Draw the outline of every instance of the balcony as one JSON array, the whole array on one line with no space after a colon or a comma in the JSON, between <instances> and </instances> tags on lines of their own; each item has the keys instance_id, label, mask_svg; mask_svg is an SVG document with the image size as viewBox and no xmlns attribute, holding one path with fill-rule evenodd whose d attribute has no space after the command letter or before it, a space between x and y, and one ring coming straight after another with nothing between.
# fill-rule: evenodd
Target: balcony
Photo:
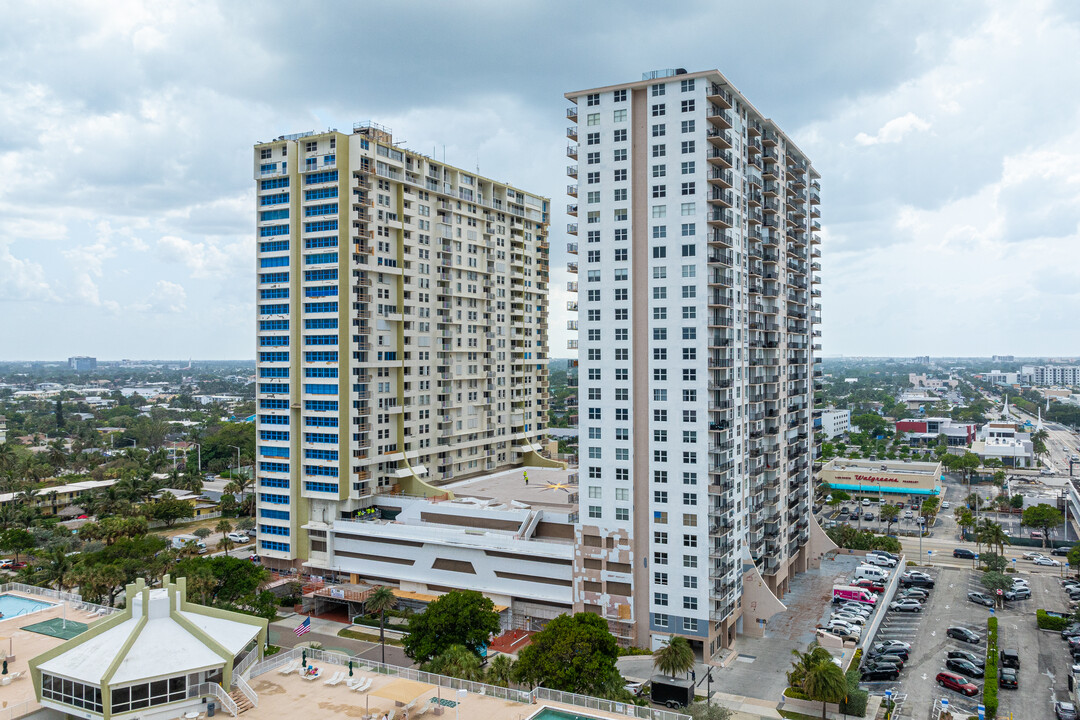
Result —
<instances>
[{"instance_id":1,"label":"balcony","mask_svg":"<svg viewBox=\"0 0 1080 720\"><path fill-rule=\"evenodd\" d=\"M567 242L566 249L568 254L578 255L578 242Z\"/></svg>"},{"instance_id":2,"label":"balcony","mask_svg":"<svg viewBox=\"0 0 1080 720\"><path fill-rule=\"evenodd\" d=\"M577 141L578 137L578 130L576 125L567 127L566 132L566 137L572 140Z\"/></svg>"},{"instance_id":3,"label":"balcony","mask_svg":"<svg viewBox=\"0 0 1080 720\"><path fill-rule=\"evenodd\" d=\"M578 303L575 301L567 301L567 312L578 312Z\"/></svg>"},{"instance_id":4,"label":"balcony","mask_svg":"<svg viewBox=\"0 0 1080 720\"><path fill-rule=\"evenodd\" d=\"M577 179L578 177L578 165L571 165L566 167L566 172L568 176Z\"/></svg>"},{"instance_id":5,"label":"balcony","mask_svg":"<svg viewBox=\"0 0 1080 720\"><path fill-rule=\"evenodd\" d=\"M578 213L578 204L567 204L566 209L567 214L572 216L577 217Z\"/></svg>"},{"instance_id":6,"label":"balcony","mask_svg":"<svg viewBox=\"0 0 1080 720\"><path fill-rule=\"evenodd\" d=\"M578 223L567 223L567 233L571 235L577 235L578 231Z\"/></svg>"},{"instance_id":7,"label":"balcony","mask_svg":"<svg viewBox=\"0 0 1080 720\"><path fill-rule=\"evenodd\" d=\"M707 140L716 147L730 149L732 146L732 137L730 131L711 129L707 133Z\"/></svg>"},{"instance_id":8,"label":"balcony","mask_svg":"<svg viewBox=\"0 0 1080 720\"><path fill-rule=\"evenodd\" d=\"M734 224L734 218L733 213L729 210L714 210L708 214L707 219L708 224L712 226L716 226L724 228L731 228Z\"/></svg>"},{"instance_id":9,"label":"balcony","mask_svg":"<svg viewBox=\"0 0 1080 720\"><path fill-rule=\"evenodd\" d=\"M566 117L576 123L578 119L577 106L567 107L566 113Z\"/></svg>"},{"instance_id":10,"label":"balcony","mask_svg":"<svg viewBox=\"0 0 1080 720\"><path fill-rule=\"evenodd\" d=\"M567 156L573 159L578 159L578 150L579 146L576 144L572 144L567 146L566 151Z\"/></svg>"},{"instance_id":11,"label":"balcony","mask_svg":"<svg viewBox=\"0 0 1080 720\"><path fill-rule=\"evenodd\" d=\"M732 98L729 92L717 84L712 83L706 95L708 101L721 108L728 109L732 109Z\"/></svg>"},{"instance_id":12,"label":"balcony","mask_svg":"<svg viewBox=\"0 0 1080 720\"><path fill-rule=\"evenodd\" d=\"M716 106L711 106L707 112L707 119L715 125L722 129L731 129L733 124L731 113L727 110Z\"/></svg>"},{"instance_id":13,"label":"balcony","mask_svg":"<svg viewBox=\"0 0 1080 720\"><path fill-rule=\"evenodd\" d=\"M578 285L577 281L567 281L567 292L578 293Z\"/></svg>"},{"instance_id":14,"label":"balcony","mask_svg":"<svg viewBox=\"0 0 1080 720\"><path fill-rule=\"evenodd\" d=\"M733 175L731 171L726 169L713 169L707 174L707 179L710 183L729 188L733 187Z\"/></svg>"},{"instance_id":15,"label":"balcony","mask_svg":"<svg viewBox=\"0 0 1080 720\"><path fill-rule=\"evenodd\" d=\"M568 184L566 187L566 191L567 195L574 197L578 197L578 188L577 184Z\"/></svg>"},{"instance_id":16,"label":"balcony","mask_svg":"<svg viewBox=\"0 0 1080 720\"><path fill-rule=\"evenodd\" d=\"M567 265L567 270L569 273L576 274L578 273L578 262L568 262Z\"/></svg>"}]
</instances>

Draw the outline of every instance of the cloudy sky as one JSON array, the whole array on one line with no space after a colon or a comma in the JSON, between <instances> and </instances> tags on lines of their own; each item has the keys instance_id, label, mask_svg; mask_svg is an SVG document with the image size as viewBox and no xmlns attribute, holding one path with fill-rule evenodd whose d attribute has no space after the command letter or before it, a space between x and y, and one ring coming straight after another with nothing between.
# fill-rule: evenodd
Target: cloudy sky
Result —
<instances>
[{"instance_id":1,"label":"cloudy sky","mask_svg":"<svg viewBox=\"0 0 1080 720\"><path fill-rule=\"evenodd\" d=\"M553 197L552 356L566 356L565 139L565 91L633 80L655 68L719 69L808 153L823 176L823 342L825 355L1060 355L1077 353L1080 276L1080 2L888 2L564 2L560 0L391 2L63 2L0 4L0 359L52 359L80 353L106 358L252 358L254 354L254 184L251 175L251 145L283 134L371 120L390 126L405 145Z\"/></svg>"}]
</instances>

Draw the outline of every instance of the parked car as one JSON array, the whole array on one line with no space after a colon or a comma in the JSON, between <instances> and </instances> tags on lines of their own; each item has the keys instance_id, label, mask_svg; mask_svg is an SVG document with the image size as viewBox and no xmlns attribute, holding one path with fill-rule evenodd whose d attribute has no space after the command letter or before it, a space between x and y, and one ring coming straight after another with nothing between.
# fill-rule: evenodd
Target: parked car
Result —
<instances>
[{"instance_id":1,"label":"parked car","mask_svg":"<svg viewBox=\"0 0 1080 720\"><path fill-rule=\"evenodd\" d=\"M1017 673L1014 669L1008 668L1003 668L999 670L999 675L998 682L999 688L1010 689L1018 689L1018 680Z\"/></svg>"},{"instance_id":2,"label":"parked car","mask_svg":"<svg viewBox=\"0 0 1080 720\"><path fill-rule=\"evenodd\" d=\"M948 659L957 659L964 660L978 667L984 667L985 663L985 658L981 656L971 652L963 650L955 650L947 652L946 657Z\"/></svg>"},{"instance_id":3,"label":"parked car","mask_svg":"<svg viewBox=\"0 0 1080 720\"><path fill-rule=\"evenodd\" d=\"M883 652L886 648L899 649L909 651L911 647L910 643L897 640L884 640L875 644L874 649L881 649Z\"/></svg>"},{"instance_id":4,"label":"parked car","mask_svg":"<svg viewBox=\"0 0 1080 720\"><path fill-rule=\"evenodd\" d=\"M861 636L861 629L853 623L850 623L843 620L831 620L826 623L826 628L838 628L856 637Z\"/></svg>"},{"instance_id":5,"label":"parked car","mask_svg":"<svg viewBox=\"0 0 1080 720\"><path fill-rule=\"evenodd\" d=\"M630 682L624 685L624 689L631 693L634 697L641 697L644 691L645 686L645 682Z\"/></svg>"},{"instance_id":6,"label":"parked car","mask_svg":"<svg viewBox=\"0 0 1080 720\"><path fill-rule=\"evenodd\" d=\"M1031 592L1029 588L1021 586L1004 592L1003 595L1006 600L1010 601L1026 599L1031 597Z\"/></svg>"},{"instance_id":7,"label":"parked car","mask_svg":"<svg viewBox=\"0 0 1080 720\"><path fill-rule=\"evenodd\" d=\"M893 611L910 612L920 613L922 609L922 603L912 598L904 598L893 601L888 608Z\"/></svg>"},{"instance_id":8,"label":"parked car","mask_svg":"<svg viewBox=\"0 0 1080 720\"><path fill-rule=\"evenodd\" d=\"M835 620L840 620L852 625L859 625L857 626L865 625L867 619L862 616L850 613L835 612L830 617L830 621Z\"/></svg>"},{"instance_id":9,"label":"parked car","mask_svg":"<svg viewBox=\"0 0 1080 720\"><path fill-rule=\"evenodd\" d=\"M1061 565L1060 561L1052 558L1046 557L1041 557L1033 560L1033 564L1041 566L1049 566L1058 567Z\"/></svg>"},{"instance_id":10,"label":"parked car","mask_svg":"<svg viewBox=\"0 0 1080 720\"><path fill-rule=\"evenodd\" d=\"M1080 635L1080 623L1076 622L1072 622L1061 631L1061 637L1064 641L1070 637Z\"/></svg>"},{"instance_id":11,"label":"parked car","mask_svg":"<svg viewBox=\"0 0 1080 720\"><path fill-rule=\"evenodd\" d=\"M242 544L251 541L247 533L242 531L235 531L227 534L226 537L233 542Z\"/></svg>"},{"instance_id":12,"label":"parked car","mask_svg":"<svg viewBox=\"0 0 1080 720\"><path fill-rule=\"evenodd\" d=\"M946 509L946 510L950 508L950 503L949 501L945 501L941 504L942 509Z\"/></svg>"},{"instance_id":13,"label":"parked car","mask_svg":"<svg viewBox=\"0 0 1080 720\"><path fill-rule=\"evenodd\" d=\"M890 665L880 665L864 664L861 670L861 681L865 682L878 681L896 681L899 677L900 671L897 667Z\"/></svg>"},{"instance_id":14,"label":"parked car","mask_svg":"<svg viewBox=\"0 0 1080 720\"><path fill-rule=\"evenodd\" d=\"M1057 701L1055 704L1055 715L1058 720L1077 720L1078 717L1075 705L1071 702Z\"/></svg>"},{"instance_id":15,"label":"parked car","mask_svg":"<svg viewBox=\"0 0 1080 720\"><path fill-rule=\"evenodd\" d=\"M858 642L861 636L860 634L838 627L821 627L817 629L819 633L825 633L833 635L842 639Z\"/></svg>"},{"instance_id":16,"label":"parked car","mask_svg":"<svg viewBox=\"0 0 1080 720\"><path fill-rule=\"evenodd\" d=\"M909 519L913 518L913 511L911 510L906 510L904 513L904 517L905 519Z\"/></svg>"},{"instance_id":17,"label":"parked car","mask_svg":"<svg viewBox=\"0 0 1080 720\"><path fill-rule=\"evenodd\" d=\"M871 503L869 499L863 499L861 503L863 507L868 507Z\"/></svg>"},{"instance_id":18,"label":"parked car","mask_svg":"<svg viewBox=\"0 0 1080 720\"><path fill-rule=\"evenodd\" d=\"M874 516L872 513L868 512L864 514L864 520L867 521L872 521L874 520Z\"/></svg>"},{"instance_id":19,"label":"parked car","mask_svg":"<svg viewBox=\"0 0 1080 720\"><path fill-rule=\"evenodd\" d=\"M964 677L951 672L939 672L936 677L937 683L944 688L958 692L970 697L978 693L977 686L967 681Z\"/></svg>"},{"instance_id":20,"label":"parked car","mask_svg":"<svg viewBox=\"0 0 1080 720\"><path fill-rule=\"evenodd\" d=\"M1059 547L1054 549L1050 553L1054 556L1067 557L1071 547Z\"/></svg>"},{"instance_id":21,"label":"parked car","mask_svg":"<svg viewBox=\"0 0 1080 720\"><path fill-rule=\"evenodd\" d=\"M1001 667L1012 668L1018 670L1020 669L1020 658L1017 650L1013 649L1001 649L999 655L1000 660L999 664Z\"/></svg>"},{"instance_id":22,"label":"parked car","mask_svg":"<svg viewBox=\"0 0 1080 720\"><path fill-rule=\"evenodd\" d=\"M837 611L849 612L867 618L873 613L870 607L862 603L846 602L838 606Z\"/></svg>"},{"instance_id":23,"label":"parked car","mask_svg":"<svg viewBox=\"0 0 1080 720\"><path fill-rule=\"evenodd\" d=\"M967 595L967 599L972 602L992 608L995 606L995 600L990 596L980 592L969 592Z\"/></svg>"},{"instance_id":24,"label":"parked car","mask_svg":"<svg viewBox=\"0 0 1080 720\"><path fill-rule=\"evenodd\" d=\"M898 598L910 598L925 602L929 597L929 592L923 589L911 587L900 591Z\"/></svg>"},{"instance_id":25,"label":"parked car","mask_svg":"<svg viewBox=\"0 0 1080 720\"><path fill-rule=\"evenodd\" d=\"M979 644L981 641L981 637L974 632L964 627L954 626L947 629L946 634L947 636L972 644Z\"/></svg>"},{"instance_id":26,"label":"parked car","mask_svg":"<svg viewBox=\"0 0 1080 720\"><path fill-rule=\"evenodd\" d=\"M872 554L867 554L863 562L876 566L891 568L897 566L897 560L882 555Z\"/></svg>"},{"instance_id":27,"label":"parked car","mask_svg":"<svg viewBox=\"0 0 1080 720\"><path fill-rule=\"evenodd\" d=\"M885 588L884 586L878 582L866 578L862 578L851 583L853 586L862 588L874 593L883 593Z\"/></svg>"},{"instance_id":28,"label":"parked car","mask_svg":"<svg viewBox=\"0 0 1080 720\"><path fill-rule=\"evenodd\" d=\"M1040 557L1042 557L1045 555L1043 553L1035 551L1030 551L1023 553L1022 558L1028 560L1033 560Z\"/></svg>"},{"instance_id":29,"label":"parked car","mask_svg":"<svg viewBox=\"0 0 1080 720\"><path fill-rule=\"evenodd\" d=\"M868 651L866 655L867 660L877 662L893 663L901 667L907 662L910 656L908 650L899 648L889 648L881 652L874 650Z\"/></svg>"},{"instance_id":30,"label":"parked car","mask_svg":"<svg viewBox=\"0 0 1080 720\"><path fill-rule=\"evenodd\" d=\"M900 585L904 587L919 586L917 587L933 588L935 583L932 577L925 573L917 571L908 571L901 576Z\"/></svg>"},{"instance_id":31,"label":"parked car","mask_svg":"<svg viewBox=\"0 0 1080 720\"><path fill-rule=\"evenodd\" d=\"M955 548L953 552L953 557L957 558L972 559L977 559L978 555L974 552L966 548Z\"/></svg>"},{"instance_id":32,"label":"parked car","mask_svg":"<svg viewBox=\"0 0 1080 720\"><path fill-rule=\"evenodd\" d=\"M984 674L983 668L976 666L972 663L962 659L951 658L946 660L946 667L950 670L968 677L974 677L981 678Z\"/></svg>"}]
</instances>

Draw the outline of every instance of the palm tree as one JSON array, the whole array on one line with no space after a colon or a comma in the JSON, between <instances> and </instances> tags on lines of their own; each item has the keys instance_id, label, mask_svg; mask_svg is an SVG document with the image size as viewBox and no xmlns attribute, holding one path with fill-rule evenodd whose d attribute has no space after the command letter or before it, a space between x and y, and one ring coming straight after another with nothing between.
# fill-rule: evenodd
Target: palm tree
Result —
<instances>
[{"instance_id":1,"label":"palm tree","mask_svg":"<svg viewBox=\"0 0 1080 720\"><path fill-rule=\"evenodd\" d=\"M504 654L498 654L491 662L487 671L486 678L488 683L502 687L508 687L512 676L513 668L513 662L510 657Z\"/></svg>"},{"instance_id":2,"label":"palm tree","mask_svg":"<svg viewBox=\"0 0 1080 720\"><path fill-rule=\"evenodd\" d=\"M56 549L51 552L40 573L41 582L47 586L55 585L56 589L62 592L70 585L69 581L74 565L70 557L61 549Z\"/></svg>"},{"instance_id":3,"label":"palm tree","mask_svg":"<svg viewBox=\"0 0 1080 720\"><path fill-rule=\"evenodd\" d=\"M481 679L483 674L479 657L463 645L456 644L450 646L423 667L428 672L454 677L470 681L477 681Z\"/></svg>"},{"instance_id":4,"label":"palm tree","mask_svg":"<svg viewBox=\"0 0 1080 720\"><path fill-rule=\"evenodd\" d=\"M693 650L686 639L680 636L671 636L668 643L653 652L653 666L662 673L674 678L679 674L688 673L694 666L695 660Z\"/></svg>"},{"instance_id":5,"label":"palm tree","mask_svg":"<svg viewBox=\"0 0 1080 720\"><path fill-rule=\"evenodd\" d=\"M987 518L983 518L980 522L976 530L976 535L978 542L989 547L997 548L999 555L1004 555L1004 546L1009 543L1009 538L1005 533L1001 525Z\"/></svg>"},{"instance_id":6,"label":"palm tree","mask_svg":"<svg viewBox=\"0 0 1080 720\"><path fill-rule=\"evenodd\" d=\"M790 652L797 658L792 663L792 670L787 673L788 682L790 686L806 693L805 681L808 670L823 660L831 660L831 655L825 648L818 646L815 641L805 653L794 649Z\"/></svg>"},{"instance_id":7,"label":"palm tree","mask_svg":"<svg viewBox=\"0 0 1080 720\"><path fill-rule=\"evenodd\" d=\"M830 659L821 659L807 669L804 684L807 696L812 700L822 701L822 720L826 720L827 702L839 703L847 700L847 682L842 669Z\"/></svg>"},{"instance_id":8,"label":"palm tree","mask_svg":"<svg viewBox=\"0 0 1080 720\"><path fill-rule=\"evenodd\" d=\"M366 611L379 614L380 618L380 640L382 661L385 665L385 613L397 605L397 599L390 588L386 586L378 586L364 602L364 607Z\"/></svg>"},{"instance_id":9,"label":"palm tree","mask_svg":"<svg viewBox=\"0 0 1080 720\"><path fill-rule=\"evenodd\" d=\"M219 544L225 548L225 553L228 557L232 543L227 536L227 534L233 531L233 526L227 519L223 518L215 525L215 531L222 533L222 539Z\"/></svg>"}]
</instances>

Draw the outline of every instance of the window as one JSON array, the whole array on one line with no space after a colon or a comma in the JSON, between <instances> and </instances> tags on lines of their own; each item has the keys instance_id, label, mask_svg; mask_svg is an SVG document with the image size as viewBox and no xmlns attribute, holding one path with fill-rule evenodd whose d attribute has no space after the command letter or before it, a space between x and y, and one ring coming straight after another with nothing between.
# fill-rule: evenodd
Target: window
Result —
<instances>
[{"instance_id":1,"label":"window","mask_svg":"<svg viewBox=\"0 0 1080 720\"><path fill-rule=\"evenodd\" d=\"M681 226L681 236L686 237L693 237L696 233L696 223L682 223Z\"/></svg>"},{"instance_id":2,"label":"window","mask_svg":"<svg viewBox=\"0 0 1080 720\"><path fill-rule=\"evenodd\" d=\"M627 169L616 169L613 173L613 180L617 182L623 181L627 180Z\"/></svg>"},{"instance_id":3,"label":"window","mask_svg":"<svg viewBox=\"0 0 1080 720\"><path fill-rule=\"evenodd\" d=\"M667 208L666 205L654 205L651 210L651 214L653 218L662 218L666 217L666 212Z\"/></svg>"},{"instance_id":4,"label":"window","mask_svg":"<svg viewBox=\"0 0 1080 720\"><path fill-rule=\"evenodd\" d=\"M693 195L695 191L695 182L691 181L689 182L683 182L681 185L681 194L684 196L689 195Z\"/></svg>"},{"instance_id":5,"label":"window","mask_svg":"<svg viewBox=\"0 0 1080 720\"><path fill-rule=\"evenodd\" d=\"M626 102L626 91L627 90L623 89L613 91L613 102Z\"/></svg>"},{"instance_id":6,"label":"window","mask_svg":"<svg viewBox=\"0 0 1080 720\"><path fill-rule=\"evenodd\" d=\"M586 103L588 107L597 106L600 104L600 94L596 93L586 95Z\"/></svg>"},{"instance_id":7,"label":"window","mask_svg":"<svg viewBox=\"0 0 1080 720\"><path fill-rule=\"evenodd\" d=\"M681 163L681 174L694 174L696 167L695 161L685 161Z\"/></svg>"},{"instance_id":8,"label":"window","mask_svg":"<svg viewBox=\"0 0 1080 720\"><path fill-rule=\"evenodd\" d=\"M658 320L663 320L667 318L667 307L653 307L653 319Z\"/></svg>"},{"instance_id":9,"label":"window","mask_svg":"<svg viewBox=\"0 0 1080 720\"><path fill-rule=\"evenodd\" d=\"M619 149L615 149L613 153L613 158L615 162L626 161L628 151L624 148Z\"/></svg>"},{"instance_id":10,"label":"window","mask_svg":"<svg viewBox=\"0 0 1080 720\"><path fill-rule=\"evenodd\" d=\"M696 202L687 202L685 203L681 203L681 216L691 216L695 214L696 210Z\"/></svg>"},{"instance_id":11,"label":"window","mask_svg":"<svg viewBox=\"0 0 1080 720\"><path fill-rule=\"evenodd\" d=\"M621 507L616 507L615 510L615 517L616 521L629 521L629 508Z\"/></svg>"},{"instance_id":12,"label":"window","mask_svg":"<svg viewBox=\"0 0 1080 720\"><path fill-rule=\"evenodd\" d=\"M682 288L682 297L685 299L692 298L696 297L696 286L692 285L683 285Z\"/></svg>"},{"instance_id":13,"label":"window","mask_svg":"<svg viewBox=\"0 0 1080 720\"><path fill-rule=\"evenodd\" d=\"M692 244L683 244L681 247L681 251L682 257L694 257L696 254L696 246Z\"/></svg>"},{"instance_id":14,"label":"window","mask_svg":"<svg viewBox=\"0 0 1080 720\"><path fill-rule=\"evenodd\" d=\"M668 594L661 592L654 592L654 604L658 606L668 606Z\"/></svg>"},{"instance_id":15,"label":"window","mask_svg":"<svg viewBox=\"0 0 1080 720\"><path fill-rule=\"evenodd\" d=\"M625 129L614 130L613 139L614 142L623 142L627 140L627 130Z\"/></svg>"},{"instance_id":16,"label":"window","mask_svg":"<svg viewBox=\"0 0 1080 720\"><path fill-rule=\"evenodd\" d=\"M651 115L654 117L658 117L666 115L666 108L665 104L653 104L651 107Z\"/></svg>"},{"instance_id":17,"label":"window","mask_svg":"<svg viewBox=\"0 0 1080 720\"><path fill-rule=\"evenodd\" d=\"M696 126L695 120L685 120L681 122L681 133L694 133Z\"/></svg>"},{"instance_id":18,"label":"window","mask_svg":"<svg viewBox=\"0 0 1080 720\"><path fill-rule=\"evenodd\" d=\"M658 628L668 628L669 624L669 615L660 613L656 613L653 615L654 619L654 626Z\"/></svg>"},{"instance_id":19,"label":"window","mask_svg":"<svg viewBox=\"0 0 1080 720\"><path fill-rule=\"evenodd\" d=\"M598 486L590 486L588 489L588 497L591 499L602 499L602 488Z\"/></svg>"},{"instance_id":20,"label":"window","mask_svg":"<svg viewBox=\"0 0 1080 720\"><path fill-rule=\"evenodd\" d=\"M617 109L613 111L613 121L617 123L620 122L625 122L627 118L627 111L624 109Z\"/></svg>"},{"instance_id":21,"label":"window","mask_svg":"<svg viewBox=\"0 0 1080 720\"><path fill-rule=\"evenodd\" d=\"M696 147L696 142L691 140L692 141L681 141L681 154L694 154Z\"/></svg>"},{"instance_id":22,"label":"window","mask_svg":"<svg viewBox=\"0 0 1080 720\"><path fill-rule=\"evenodd\" d=\"M660 157L666 157L666 145L653 145L651 149L651 153L653 158Z\"/></svg>"},{"instance_id":23,"label":"window","mask_svg":"<svg viewBox=\"0 0 1080 720\"><path fill-rule=\"evenodd\" d=\"M697 598L690 596L683 596L683 608L686 610L697 610Z\"/></svg>"},{"instance_id":24,"label":"window","mask_svg":"<svg viewBox=\"0 0 1080 720\"><path fill-rule=\"evenodd\" d=\"M601 506L590 505L588 508L588 517L594 519L598 519L602 517L602 511Z\"/></svg>"},{"instance_id":25,"label":"window","mask_svg":"<svg viewBox=\"0 0 1080 720\"><path fill-rule=\"evenodd\" d=\"M596 152L588 152L586 158L587 164L600 164L600 154L597 150Z\"/></svg>"},{"instance_id":26,"label":"window","mask_svg":"<svg viewBox=\"0 0 1080 720\"><path fill-rule=\"evenodd\" d=\"M666 124L655 124L651 126L651 131L652 137L662 137L666 135Z\"/></svg>"},{"instance_id":27,"label":"window","mask_svg":"<svg viewBox=\"0 0 1080 720\"><path fill-rule=\"evenodd\" d=\"M652 257L655 259L666 258L666 246L652 246Z\"/></svg>"},{"instance_id":28,"label":"window","mask_svg":"<svg viewBox=\"0 0 1080 720\"><path fill-rule=\"evenodd\" d=\"M599 113L591 113L586 116L588 126L594 126L599 125L600 117Z\"/></svg>"},{"instance_id":29,"label":"window","mask_svg":"<svg viewBox=\"0 0 1080 720\"><path fill-rule=\"evenodd\" d=\"M693 534L683 534L683 547L692 548L697 548L697 536Z\"/></svg>"},{"instance_id":30,"label":"window","mask_svg":"<svg viewBox=\"0 0 1080 720\"><path fill-rule=\"evenodd\" d=\"M627 201L628 199L628 190L625 188L614 189L613 197L614 201L618 202Z\"/></svg>"},{"instance_id":31,"label":"window","mask_svg":"<svg viewBox=\"0 0 1080 720\"><path fill-rule=\"evenodd\" d=\"M628 250L625 248L621 248L614 251L614 257L615 261L628 261Z\"/></svg>"},{"instance_id":32,"label":"window","mask_svg":"<svg viewBox=\"0 0 1080 720\"><path fill-rule=\"evenodd\" d=\"M616 501L620 501L622 502L629 501L629 488L616 488Z\"/></svg>"},{"instance_id":33,"label":"window","mask_svg":"<svg viewBox=\"0 0 1080 720\"><path fill-rule=\"evenodd\" d=\"M664 531L654 531L653 536L653 540L654 544L668 544L668 533Z\"/></svg>"},{"instance_id":34,"label":"window","mask_svg":"<svg viewBox=\"0 0 1080 720\"><path fill-rule=\"evenodd\" d=\"M615 221L626 221L628 218L628 210L624 208L622 209L615 209L613 215Z\"/></svg>"},{"instance_id":35,"label":"window","mask_svg":"<svg viewBox=\"0 0 1080 720\"><path fill-rule=\"evenodd\" d=\"M600 133L598 132L587 133L586 140L586 145L600 145Z\"/></svg>"},{"instance_id":36,"label":"window","mask_svg":"<svg viewBox=\"0 0 1080 720\"><path fill-rule=\"evenodd\" d=\"M697 506L697 497L696 493L683 493L683 504L690 506Z\"/></svg>"},{"instance_id":37,"label":"window","mask_svg":"<svg viewBox=\"0 0 1080 720\"><path fill-rule=\"evenodd\" d=\"M666 91L666 86L663 84L653 84L651 87L651 94L653 97L664 96Z\"/></svg>"},{"instance_id":38,"label":"window","mask_svg":"<svg viewBox=\"0 0 1080 720\"><path fill-rule=\"evenodd\" d=\"M653 503L667 503L668 499L668 493L665 491L658 490L653 492Z\"/></svg>"},{"instance_id":39,"label":"window","mask_svg":"<svg viewBox=\"0 0 1080 720\"><path fill-rule=\"evenodd\" d=\"M599 250L589 250L587 253L587 262L590 263L599 262L601 255ZM589 312L593 312L591 309ZM600 311L596 311L597 313Z\"/></svg>"},{"instance_id":40,"label":"window","mask_svg":"<svg viewBox=\"0 0 1080 720\"><path fill-rule=\"evenodd\" d=\"M681 112L693 112L695 109L695 100L693 99L681 100Z\"/></svg>"},{"instance_id":41,"label":"window","mask_svg":"<svg viewBox=\"0 0 1080 720\"><path fill-rule=\"evenodd\" d=\"M666 185L653 185L651 189L653 198L662 198L666 197ZM288 258L283 258L287 263Z\"/></svg>"},{"instance_id":42,"label":"window","mask_svg":"<svg viewBox=\"0 0 1080 720\"><path fill-rule=\"evenodd\" d=\"M680 83L681 92L692 92L695 88L695 79L683 79Z\"/></svg>"},{"instance_id":43,"label":"window","mask_svg":"<svg viewBox=\"0 0 1080 720\"><path fill-rule=\"evenodd\" d=\"M667 235L666 230L666 226L662 225L652 227L652 237L656 239L665 238Z\"/></svg>"},{"instance_id":44,"label":"window","mask_svg":"<svg viewBox=\"0 0 1080 720\"><path fill-rule=\"evenodd\" d=\"M668 554L665 552L654 552L654 565L668 565Z\"/></svg>"},{"instance_id":45,"label":"window","mask_svg":"<svg viewBox=\"0 0 1080 720\"><path fill-rule=\"evenodd\" d=\"M698 620L695 618L682 618L683 629L685 632L694 633L698 632Z\"/></svg>"},{"instance_id":46,"label":"window","mask_svg":"<svg viewBox=\"0 0 1080 720\"><path fill-rule=\"evenodd\" d=\"M692 368L684 368L682 372L683 374L682 380L686 382L691 382L696 381L696 369ZM686 422L693 422L691 421L683 420ZM693 410L688 412L694 412Z\"/></svg>"},{"instance_id":47,"label":"window","mask_svg":"<svg viewBox=\"0 0 1080 720\"><path fill-rule=\"evenodd\" d=\"M587 204L592 204L600 202L600 191L588 191L586 200Z\"/></svg>"},{"instance_id":48,"label":"window","mask_svg":"<svg viewBox=\"0 0 1080 720\"><path fill-rule=\"evenodd\" d=\"M599 171L592 171L587 173L587 184L595 184L600 182L600 175Z\"/></svg>"}]
</instances>

